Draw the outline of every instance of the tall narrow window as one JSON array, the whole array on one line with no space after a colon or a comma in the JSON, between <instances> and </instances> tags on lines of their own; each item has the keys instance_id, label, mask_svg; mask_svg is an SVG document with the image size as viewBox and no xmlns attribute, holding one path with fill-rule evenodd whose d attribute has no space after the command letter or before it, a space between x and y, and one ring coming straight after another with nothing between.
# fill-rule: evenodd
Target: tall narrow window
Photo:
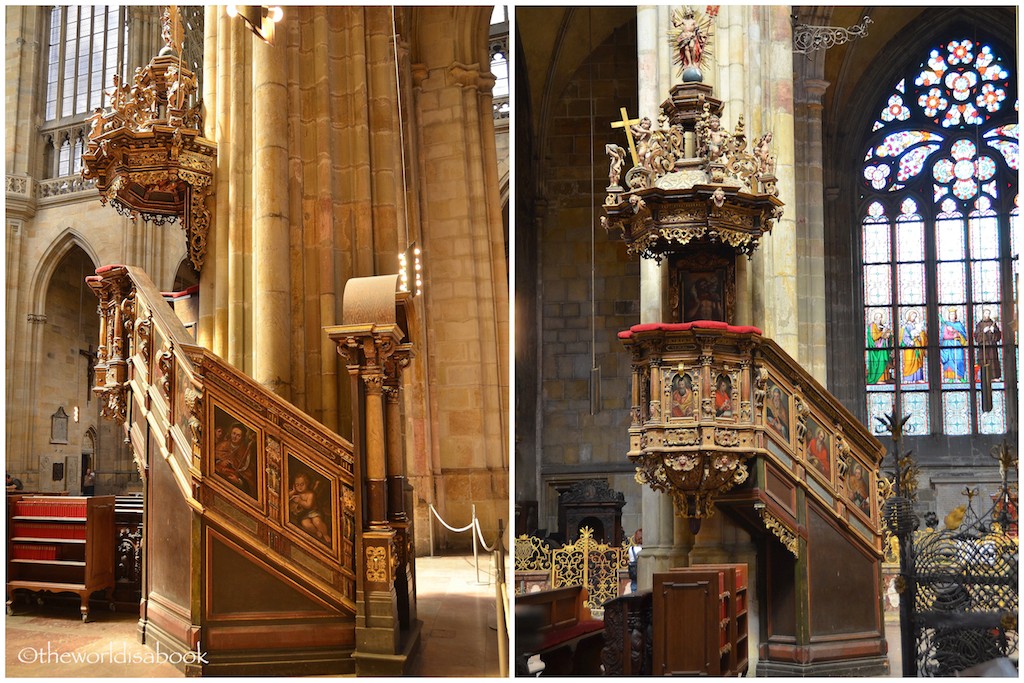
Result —
<instances>
[{"instance_id":1,"label":"tall narrow window","mask_svg":"<svg viewBox=\"0 0 1024 683\"><path fill-rule=\"evenodd\" d=\"M508 60L509 30L508 9L507 5L496 5L492 12L490 30L490 69L496 80L492 92L494 102L495 118L500 119L507 119L509 115L509 83Z\"/></svg>"},{"instance_id":2,"label":"tall narrow window","mask_svg":"<svg viewBox=\"0 0 1024 683\"><path fill-rule=\"evenodd\" d=\"M96 107L105 105L103 90L110 87L113 74L117 71L119 58L124 44L125 28L125 9L115 6L55 6L50 11L50 23L48 35L45 120L50 121L89 113Z\"/></svg>"},{"instance_id":3,"label":"tall narrow window","mask_svg":"<svg viewBox=\"0 0 1024 683\"><path fill-rule=\"evenodd\" d=\"M1016 83L1002 57L990 44L959 36L936 46L895 84L879 107L861 169L860 218L864 291L865 365L868 416L872 429L882 431L876 418L893 410L899 415L911 414L904 431L911 435L944 434L949 435L998 434L1008 431L1008 406L1016 406L1016 333L1004 323L1014 319L1018 262L1018 140Z\"/></svg>"}]
</instances>

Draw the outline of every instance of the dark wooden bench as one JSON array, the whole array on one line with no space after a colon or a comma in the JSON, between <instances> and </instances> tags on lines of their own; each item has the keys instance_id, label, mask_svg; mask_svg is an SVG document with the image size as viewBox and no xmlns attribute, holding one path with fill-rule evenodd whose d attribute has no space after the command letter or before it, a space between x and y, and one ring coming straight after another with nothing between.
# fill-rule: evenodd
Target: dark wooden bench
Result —
<instances>
[{"instance_id":1,"label":"dark wooden bench","mask_svg":"<svg viewBox=\"0 0 1024 683\"><path fill-rule=\"evenodd\" d=\"M602 621L592 619L589 609L585 606L586 590L581 586L572 586L517 595L515 606L517 629L517 655L524 659L538 654L545 665L543 675L600 675L600 653L604 640L603 635L604 625ZM524 627L525 632L520 635L519 626Z\"/></svg>"}]
</instances>

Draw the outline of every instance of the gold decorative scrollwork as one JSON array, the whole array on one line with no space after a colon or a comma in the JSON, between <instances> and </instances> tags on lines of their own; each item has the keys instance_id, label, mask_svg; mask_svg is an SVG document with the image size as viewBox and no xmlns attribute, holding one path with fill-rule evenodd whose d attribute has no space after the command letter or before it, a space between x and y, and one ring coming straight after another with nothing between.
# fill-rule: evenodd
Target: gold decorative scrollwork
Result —
<instances>
[{"instance_id":1,"label":"gold decorative scrollwork","mask_svg":"<svg viewBox=\"0 0 1024 683\"><path fill-rule=\"evenodd\" d=\"M173 375L172 376L174 365L173 361L174 356L172 351L168 350L161 354L158 361L162 375L160 381L160 388L161 392L165 398L169 399Z\"/></svg>"},{"instance_id":2,"label":"gold decorative scrollwork","mask_svg":"<svg viewBox=\"0 0 1024 683\"><path fill-rule=\"evenodd\" d=\"M796 557L799 557L799 541L796 532L790 529L784 522L764 508L759 508L758 512L766 528L775 535L786 549Z\"/></svg>"},{"instance_id":3,"label":"gold decorative scrollwork","mask_svg":"<svg viewBox=\"0 0 1024 683\"><path fill-rule=\"evenodd\" d=\"M515 544L514 567L516 571L551 571L551 550L541 539L526 535L516 537Z\"/></svg>"},{"instance_id":4,"label":"gold decorative scrollwork","mask_svg":"<svg viewBox=\"0 0 1024 683\"><path fill-rule=\"evenodd\" d=\"M738 446L740 442L738 430L726 429L716 429L714 433L714 442L718 445L728 447Z\"/></svg>"},{"instance_id":5,"label":"gold decorative scrollwork","mask_svg":"<svg viewBox=\"0 0 1024 683\"><path fill-rule=\"evenodd\" d=\"M387 559L388 554L385 548L380 546L369 546L365 549L366 565L366 581L374 583L387 583L389 579L389 567Z\"/></svg>"},{"instance_id":6,"label":"gold decorative scrollwork","mask_svg":"<svg viewBox=\"0 0 1024 683\"><path fill-rule=\"evenodd\" d=\"M665 432L664 442L666 446L692 446L699 445L700 441L700 435L698 429L670 429Z\"/></svg>"}]
</instances>

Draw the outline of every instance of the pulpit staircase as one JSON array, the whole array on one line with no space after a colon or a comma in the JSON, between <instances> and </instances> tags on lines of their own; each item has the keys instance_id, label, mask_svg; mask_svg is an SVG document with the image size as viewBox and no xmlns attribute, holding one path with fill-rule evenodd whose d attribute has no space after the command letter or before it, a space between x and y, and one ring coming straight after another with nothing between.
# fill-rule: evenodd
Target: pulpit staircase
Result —
<instances>
[{"instance_id":1,"label":"pulpit staircase","mask_svg":"<svg viewBox=\"0 0 1024 683\"><path fill-rule=\"evenodd\" d=\"M755 327L732 326L718 321L640 324L618 334L632 355L633 379L629 458L637 465L637 480L671 495L678 513L691 519L691 529L699 530L700 521L719 510L749 530L758 547L757 575L763 587L759 675L880 673L886 665L880 582L883 539L880 510L889 483L879 473L886 448L783 349Z\"/></svg>"},{"instance_id":2,"label":"pulpit staircase","mask_svg":"<svg viewBox=\"0 0 1024 683\"><path fill-rule=\"evenodd\" d=\"M359 458L354 456L354 446L195 342L147 275L135 267L118 265L100 268L87 282L100 299L101 333L94 391L101 400L103 415L121 424L145 486L144 572L139 627L140 639L173 651L203 653L184 660L187 675L207 675L348 673L355 669L358 586L356 563L363 519ZM398 563L412 562L404 551L394 554Z\"/></svg>"}]
</instances>

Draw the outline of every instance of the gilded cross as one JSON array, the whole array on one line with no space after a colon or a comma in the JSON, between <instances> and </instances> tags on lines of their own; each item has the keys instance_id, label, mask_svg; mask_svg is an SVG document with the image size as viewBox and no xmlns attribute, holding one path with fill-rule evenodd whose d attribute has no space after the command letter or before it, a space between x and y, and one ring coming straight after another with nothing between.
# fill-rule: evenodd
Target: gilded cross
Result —
<instances>
[{"instance_id":1,"label":"gilded cross","mask_svg":"<svg viewBox=\"0 0 1024 683\"><path fill-rule=\"evenodd\" d=\"M611 128L624 128L627 138L630 152L634 166L639 164L638 156L631 128L631 125L640 123L640 119L630 120L625 107L620 107L620 113L622 120L611 123Z\"/></svg>"}]
</instances>

